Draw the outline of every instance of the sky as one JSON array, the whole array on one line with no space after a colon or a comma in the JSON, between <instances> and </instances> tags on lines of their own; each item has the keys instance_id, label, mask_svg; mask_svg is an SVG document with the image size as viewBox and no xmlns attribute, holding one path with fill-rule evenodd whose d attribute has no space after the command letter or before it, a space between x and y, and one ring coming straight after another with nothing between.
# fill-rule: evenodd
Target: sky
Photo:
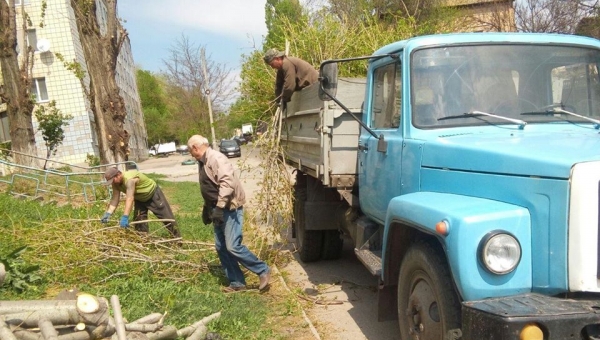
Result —
<instances>
[{"instance_id":1,"label":"sky","mask_svg":"<svg viewBox=\"0 0 600 340\"><path fill-rule=\"evenodd\" d=\"M165 69L163 60L168 60L170 55L169 50L173 48L176 41L185 35L193 45L200 47L205 46L207 58L230 69L233 74L239 74L241 67L241 54L250 54L253 50L262 48L262 41L267 32L264 16L265 0L118 0L118 14L129 34L134 61L139 68L157 73Z\"/></svg>"}]
</instances>

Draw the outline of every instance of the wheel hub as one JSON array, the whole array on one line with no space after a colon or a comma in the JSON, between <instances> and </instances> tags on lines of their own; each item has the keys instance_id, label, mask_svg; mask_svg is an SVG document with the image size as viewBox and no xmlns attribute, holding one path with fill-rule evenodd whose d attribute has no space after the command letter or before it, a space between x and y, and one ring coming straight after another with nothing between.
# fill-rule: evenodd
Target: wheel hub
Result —
<instances>
[{"instance_id":1,"label":"wheel hub","mask_svg":"<svg viewBox=\"0 0 600 340\"><path fill-rule=\"evenodd\" d=\"M408 319L409 329L409 333L413 339L443 339L443 328L439 314L439 310L435 296L430 286L427 282L420 280L414 287L408 301L408 307L406 311L406 316Z\"/></svg>"}]
</instances>

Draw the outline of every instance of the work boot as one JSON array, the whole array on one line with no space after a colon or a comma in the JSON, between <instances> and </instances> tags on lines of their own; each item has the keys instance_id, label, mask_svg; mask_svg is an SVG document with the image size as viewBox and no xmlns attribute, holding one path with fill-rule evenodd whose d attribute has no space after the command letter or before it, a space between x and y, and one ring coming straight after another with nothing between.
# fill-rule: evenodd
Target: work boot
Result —
<instances>
[{"instance_id":1,"label":"work boot","mask_svg":"<svg viewBox=\"0 0 600 340\"><path fill-rule=\"evenodd\" d=\"M230 285L226 287L221 288L222 292L226 293L230 293L247 290L246 286L236 286Z\"/></svg>"},{"instance_id":2,"label":"work boot","mask_svg":"<svg viewBox=\"0 0 600 340\"><path fill-rule=\"evenodd\" d=\"M270 277L270 267L267 271L259 276L260 283L259 284L259 291L261 291L265 289L269 285Z\"/></svg>"}]
</instances>

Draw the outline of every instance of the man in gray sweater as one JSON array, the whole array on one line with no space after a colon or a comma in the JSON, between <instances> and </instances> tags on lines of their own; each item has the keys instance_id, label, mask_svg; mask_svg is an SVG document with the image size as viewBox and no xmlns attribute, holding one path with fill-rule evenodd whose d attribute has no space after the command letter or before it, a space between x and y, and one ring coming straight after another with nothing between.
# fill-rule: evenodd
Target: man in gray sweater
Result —
<instances>
[{"instance_id":1,"label":"man in gray sweater","mask_svg":"<svg viewBox=\"0 0 600 340\"><path fill-rule=\"evenodd\" d=\"M269 49L266 53L263 58L266 64L277 70L275 93L276 100L280 100L284 103L289 102L294 91L300 90L318 81L318 71L309 63L299 58L286 56L284 53L275 49Z\"/></svg>"}]
</instances>

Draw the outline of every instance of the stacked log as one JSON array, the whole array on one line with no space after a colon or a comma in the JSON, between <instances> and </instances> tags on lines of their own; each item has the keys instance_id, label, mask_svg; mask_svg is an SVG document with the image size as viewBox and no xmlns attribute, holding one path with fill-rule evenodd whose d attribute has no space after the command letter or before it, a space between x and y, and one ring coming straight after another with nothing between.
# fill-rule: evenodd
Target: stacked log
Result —
<instances>
[{"instance_id":1,"label":"stacked log","mask_svg":"<svg viewBox=\"0 0 600 340\"><path fill-rule=\"evenodd\" d=\"M3 282L6 275L5 267L3 263L0 263L0 286L1 286Z\"/></svg>"},{"instance_id":2,"label":"stacked log","mask_svg":"<svg viewBox=\"0 0 600 340\"><path fill-rule=\"evenodd\" d=\"M111 297L110 304L105 298L83 293L77 293L74 299L60 300L4 301L0 301L0 340L93 340L97 339L126 340L130 339L151 340L174 339L181 337L191 340L206 339L206 324L220 316L220 312L211 315L189 326L178 330L175 326L163 325L166 314L154 313L129 323L122 316L120 303L116 294ZM109 315L112 306L113 316Z\"/></svg>"}]
</instances>

